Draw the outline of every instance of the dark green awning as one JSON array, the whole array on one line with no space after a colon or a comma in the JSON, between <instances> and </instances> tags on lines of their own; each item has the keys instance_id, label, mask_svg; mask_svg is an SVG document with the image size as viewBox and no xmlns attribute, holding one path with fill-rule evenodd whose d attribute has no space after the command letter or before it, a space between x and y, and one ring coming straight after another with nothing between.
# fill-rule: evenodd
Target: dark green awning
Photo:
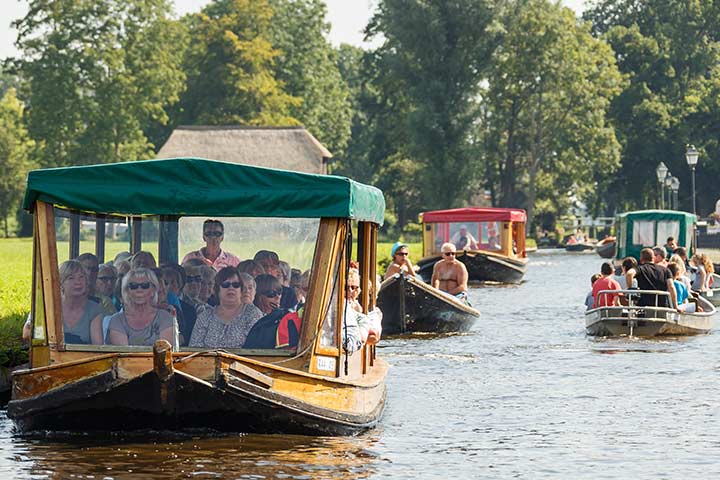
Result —
<instances>
[{"instance_id":1,"label":"dark green awning","mask_svg":"<svg viewBox=\"0 0 720 480\"><path fill-rule=\"evenodd\" d=\"M31 210L35 201L39 200L73 210L111 215L166 215L189 216L317 218L326 217L340 217L383 224L385 205L384 197L379 189L343 177L295 172L195 158L179 158L35 170L29 173L23 208Z\"/></svg>"}]
</instances>

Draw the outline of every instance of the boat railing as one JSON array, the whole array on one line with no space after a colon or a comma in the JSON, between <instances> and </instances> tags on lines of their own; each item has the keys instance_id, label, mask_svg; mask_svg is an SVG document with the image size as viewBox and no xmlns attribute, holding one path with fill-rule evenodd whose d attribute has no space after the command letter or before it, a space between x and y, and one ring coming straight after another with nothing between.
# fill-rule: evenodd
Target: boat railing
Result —
<instances>
[{"instance_id":1,"label":"boat railing","mask_svg":"<svg viewBox=\"0 0 720 480\"><path fill-rule=\"evenodd\" d=\"M603 306L594 308L593 310L599 310L601 318L665 318L668 312L675 312L676 310L665 305L671 305L671 300L669 292L665 291L651 290L627 289L625 290L602 290L598 292L598 303ZM621 305L614 305L613 300L615 296L619 296L623 300ZM641 298L646 299L641 306L639 303Z\"/></svg>"}]
</instances>

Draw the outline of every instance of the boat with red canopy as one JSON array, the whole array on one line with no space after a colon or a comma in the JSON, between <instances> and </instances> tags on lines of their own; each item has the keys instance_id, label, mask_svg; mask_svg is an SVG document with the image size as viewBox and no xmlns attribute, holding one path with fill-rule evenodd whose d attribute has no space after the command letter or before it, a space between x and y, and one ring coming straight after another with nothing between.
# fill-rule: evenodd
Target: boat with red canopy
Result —
<instances>
[{"instance_id":1,"label":"boat with red canopy","mask_svg":"<svg viewBox=\"0 0 720 480\"><path fill-rule=\"evenodd\" d=\"M527 217L525 210L512 208L467 207L463 208L424 212L420 216L423 227L423 258L417 262L420 274L425 281L430 281L434 265L441 257L441 247L443 243L449 242L454 243L458 252L457 259L466 265L470 281L509 283L520 283L527 269L527 255L525 243L525 228Z\"/></svg>"}]
</instances>

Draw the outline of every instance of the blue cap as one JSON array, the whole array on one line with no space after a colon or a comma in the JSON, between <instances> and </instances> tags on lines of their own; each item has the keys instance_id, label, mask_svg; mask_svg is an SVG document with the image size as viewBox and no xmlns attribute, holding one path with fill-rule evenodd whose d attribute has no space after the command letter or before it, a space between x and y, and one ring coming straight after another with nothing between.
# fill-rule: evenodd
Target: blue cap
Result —
<instances>
[{"instance_id":1,"label":"blue cap","mask_svg":"<svg viewBox=\"0 0 720 480\"><path fill-rule=\"evenodd\" d=\"M395 254L398 249L404 247L408 247L408 245L401 242L397 242L393 244L391 248L391 257L394 257Z\"/></svg>"}]
</instances>

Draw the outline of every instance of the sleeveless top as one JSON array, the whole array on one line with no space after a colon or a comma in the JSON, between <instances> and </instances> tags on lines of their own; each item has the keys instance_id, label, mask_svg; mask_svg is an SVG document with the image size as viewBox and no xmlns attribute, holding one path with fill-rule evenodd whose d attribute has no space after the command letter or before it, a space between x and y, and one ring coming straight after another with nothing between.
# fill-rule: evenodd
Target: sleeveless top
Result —
<instances>
[{"instance_id":1,"label":"sleeveless top","mask_svg":"<svg viewBox=\"0 0 720 480\"><path fill-rule=\"evenodd\" d=\"M78 323L71 327L63 323L64 333L64 339L65 343L74 344L91 344L90 325L92 320L102 313L100 305L98 303L87 299L81 319Z\"/></svg>"},{"instance_id":2,"label":"sleeveless top","mask_svg":"<svg viewBox=\"0 0 720 480\"><path fill-rule=\"evenodd\" d=\"M245 304L238 314L228 323L220 319L216 314L218 306L205 309L199 313L189 343L189 347L216 348L242 348L251 329L264 314L253 304Z\"/></svg>"},{"instance_id":3,"label":"sleeveless top","mask_svg":"<svg viewBox=\"0 0 720 480\"><path fill-rule=\"evenodd\" d=\"M156 340L160 339L160 333L167 328L174 326L174 320L170 313L162 309L158 309L154 318L145 328L137 330L133 328L129 325L124 310L117 313L110 318L109 330L114 330L127 335L128 341L128 345L152 346Z\"/></svg>"}]
</instances>

